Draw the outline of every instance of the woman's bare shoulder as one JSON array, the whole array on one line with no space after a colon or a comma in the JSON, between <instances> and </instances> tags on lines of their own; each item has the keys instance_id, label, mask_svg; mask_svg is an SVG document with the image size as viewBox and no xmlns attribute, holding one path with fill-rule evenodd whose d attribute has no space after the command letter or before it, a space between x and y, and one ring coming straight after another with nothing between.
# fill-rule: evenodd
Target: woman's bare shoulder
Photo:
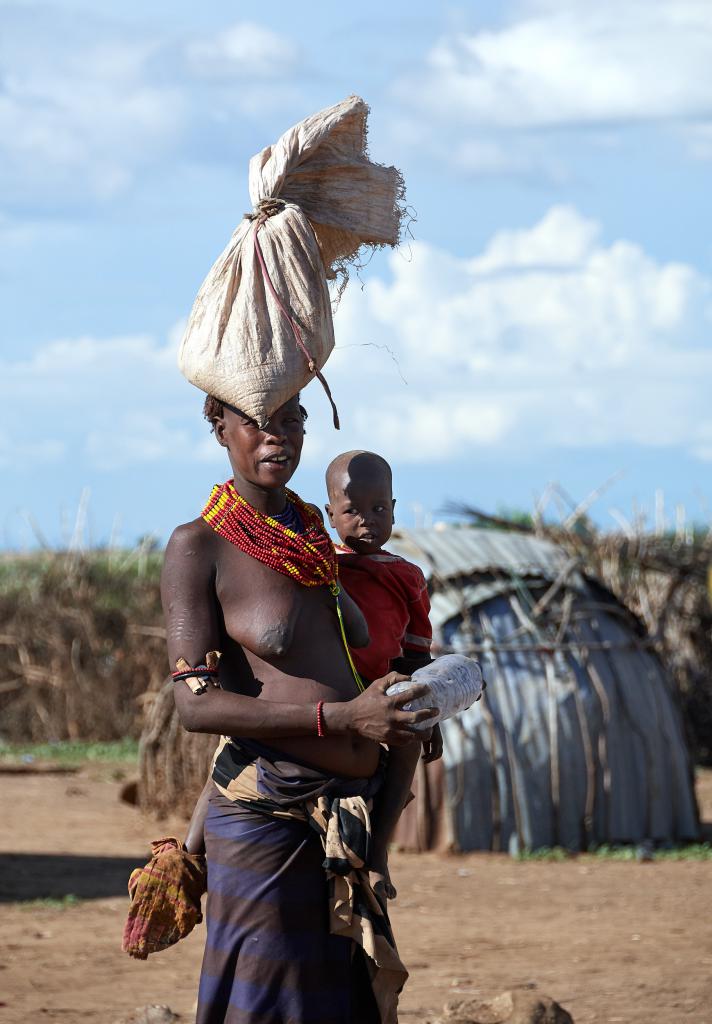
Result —
<instances>
[{"instance_id":1,"label":"woman's bare shoulder","mask_svg":"<svg viewBox=\"0 0 712 1024\"><path fill-rule=\"evenodd\" d=\"M200 517L192 521L176 527L170 537L165 550L164 573L174 571L180 567L190 567L192 574L212 573L215 559L215 533Z\"/></svg>"},{"instance_id":2,"label":"woman's bare shoulder","mask_svg":"<svg viewBox=\"0 0 712 1024\"><path fill-rule=\"evenodd\" d=\"M169 539L167 548L174 547L181 552L187 549L194 549L205 550L211 547L215 533L201 517L197 517L196 519L178 526L174 529Z\"/></svg>"}]
</instances>

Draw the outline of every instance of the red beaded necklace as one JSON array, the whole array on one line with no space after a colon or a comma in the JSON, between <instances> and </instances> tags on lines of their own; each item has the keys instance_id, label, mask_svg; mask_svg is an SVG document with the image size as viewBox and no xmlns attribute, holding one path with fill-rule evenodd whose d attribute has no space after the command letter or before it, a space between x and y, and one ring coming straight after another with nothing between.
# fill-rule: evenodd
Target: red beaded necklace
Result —
<instances>
[{"instance_id":1,"label":"red beaded necklace","mask_svg":"<svg viewBox=\"0 0 712 1024\"><path fill-rule=\"evenodd\" d=\"M255 509L236 491L233 481L214 487L201 514L203 519L221 536L249 555L304 586L336 585L338 576L338 568L334 546L316 512L302 501L296 493L286 489L287 500L295 505L304 526L304 532L298 532L282 524L278 520Z\"/></svg>"},{"instance_id":2,"label":"red beaded necklace","mask_svg":"<svg viewBox=\"0 0 712 1024\"><path fill-rule=\"evenodd\" d=\"M303 532L297 532L271 516L261 513L249 504L236 490L231 479L223 484L214 486L201 515L214 531L247 554L304 586L327 585L334 596L342 641L353 676L359 691L363 691L364 685L355 667L347 641L339 597L338 566L335 548L317 513L294 492L286 488L286 497L296 508L304 528Z\"/></svg>"}]
</instances>

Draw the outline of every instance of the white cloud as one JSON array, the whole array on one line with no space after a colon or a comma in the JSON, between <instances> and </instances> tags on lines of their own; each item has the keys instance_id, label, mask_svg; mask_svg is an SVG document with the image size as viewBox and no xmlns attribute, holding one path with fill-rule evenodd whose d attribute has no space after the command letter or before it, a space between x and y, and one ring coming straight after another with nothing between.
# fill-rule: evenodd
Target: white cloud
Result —
<instances>
[{"instance_id":1,"label":"white cloud","mask_svg":"<svg viewBox=\"0 0 712 1024\"><path fill-rule=\"evenodd\" d=\"M294 69L298 59L298 50L288 39L258 24L251 22L238 22L210 36L188 42L186 46L186 55L189 66L194 74L210 78L221 77L248 79L256 76L262 78L276 78Z\"/></svg>"},{"instance_id":2,"label":"white cloud","mask_svg":"<svg viewBox=\"0 0 712 1024\"><path fill-rule=\"evenodd\" d=\"M344 448L367 444L372 433L395 462L465 462L473 449L507 453L626 444L681 449L699 458L708 458L712 444L712 417L707 385L712 376L712 281L687 264L657 263L640 246L623 239L603 244L599 226L570 207L554 207L531 229L497 232L482 252L464 260L419 242L414 245L411 262L392 256L392 281L370 280L363 290L347 290L336 318L338 350L326 370L337 399L351 404L341 412L346 430L336 443ZM323 400L311 388L308 398L321 420L311 432L328 437Z\"/></svg>"},{"instance_id":3,"label":"white cloud","mask_svg":"<svg viewBox=\"0 0 712 1024\"><path fill-rule=\"evenodd\" d=\"M19 272L18 256L22 255L35 256L38 244L45 245L50 241L54 244L65 244L75 240L77 233L77 224L55 218L47 219L34 218L30 216L11 216L0 210L0 269L10 268L15 272Z\"/></svg>"},{"instance_id":4,"label":"white cloud","mask_svg":"<svg viewBox=\"0 0 712 1024\"><path fill-rule=\"evenodd\" d=\"M202 159L225 146L223 123L233 124L241 114L251 119L272 110L277 100L290 110L293 104L285 100L285 84L296 68L298 55L288 40L253 23L239 23L199 39L182 37L171 29L133 28L91 14L9 4L0 8L0 191L6 204L27 202L28 197L41 204L109 199L129 188L140 173L166 159ZM235 89L235 78L242 78L240 90Z\"/></svg>"},{"instance_id":5,"label":"white cloud","mask_svg":"<svg viewBox=\"0 0 712 1024\"><path fill-rule=\"evenodd\" d=\"M541 221L532 228L520 230L501 230L490 241L483 254L472 262L471 267L478 273L502 270L511 270L516 267L529 268L559 266L563 267L580 264L597 240L600 233L600 227L597 222L583 217L575 209L565 206L557 206L550 209Z\"/></svg>"},{"instance_id":6,"label":"white cloud","mask_svg":"<svg viewBox=\"0 0 712 1024\"><path fill-rule=\"evenodd\" d=\"M712 160L712 122L686 125L682 129L682 137L691 155L695 158L701 160Z\"/></svg>"},{"instance_id":7,"label":"white cloud","mask_svg":"<svg viewBox=\"0 0 712 1024\"><path fill-rule=\"evenodd\" d=\"M7 200L20 198L49 188L72 200L88 195L104 199L126 188L137 169L174 144L184 129L185 105L175 86L152 72L152 65L160 45L156 38L138 38L104 23L26 8L8 7L2 11L3 27L0 49L0 186Z\"/></svg>"},{"instance_id":8,"label":"white cloud","mask_svg":"<svg viewBox=\"0 0 712 1024\"><path fill-rule=\"evenodd\" d=\"M447 164L460 173L480 176L503 175L560 184L569 182L576 155L560 132L583 131L593 154L600 148L610 148L631 125L656 124L694 159L709 159L712 152L709 139L712 122L712 6L705 0L628 0L623 4L608 0L588 4L579 0L526 0L513 6L509 19L496 28L455 29L436 39L417 68L399 77L391 88L396 101L394 139Z\"/></svg>"},{"instance_id":9,"label":"white cloud","mask_svg":"<svg viewBox=\"0 0 712 1024\"><path fill-rule=\"evenodd\" d=\"M60 440L44 439L39 445L30 440L13 437L7 432L0 432L0 467L10 467L20 462L30 462L34 465L44 466L51 463L60 462L66 454L66 444Z\"/></svg>"},{"instance_id":10,"label":"white cloud","mask_svg":"<svg viewBox=\"0 0 712 1024\"><path fill-rule=\"evenodd\" d=\"M174 416L172 424L166 421L167 408L158 406L155 410L144 412L128 411L121 416L115 428L111 428L107 417L98 429L89 429L83 449L91 465L102 470L113 470L143 463L172 462L178 457L184 457L190 452L192 440L187 425L187 417L180 417L186 421L186 426L176 423Z\"/></svg>"},{"instance_id":11,"label":"white cloud","mask_svg":"<svg viewBox=\"0 0 712 1024\"><path fill-rule=\"evenodd\" d=\"M631 240L602 241L600 226L571 207L553 207L533 227L497 232L481 252L462 259L423 243L414 244L409 262L396 252L390 260L391 279L370 278L363 289L351 283L336 314L337 349L325 369L344 423L340 434L332 429L327 401L314 382L303 397L310 413L303 463L321 467L339 450L374 446L396 464L470 466L475 453L536 456L547 449L573 450L628 445L685 452L701 460L712 460L712 415L708 395L712 369L712 280L686 264L658 262ZM45 345L28 358L0 365L0 401L13 432L0 441L0 459L21 451L105 471L136 465L224 464L224 456L200 417L201 396L182 379L176 367L177 324L165 344L146 336L59 340Z\"/></svg>"},{"instance_id":12,"label":"white cloud","mask_svg":"<svg viewBox=\"0 0 712 1024\"><path fill-rule=\"evenodd\" d=\"M175 340L162 345L146 335L101 339L90 337L59 340L43 345L29 359L0 362L0 396L7 422L16 426L0 439L0 460L23 459L83 464L91 470L112 470L138 464L180 461L189 458L205 459L210 454L204 443L207 428L200 417L201 395L184 381L177 370Z\"/></svg>"},{"instance_id":13,"label":"white cloud","mask_svg":"<svg viewBox=\"0 0 712 1024\"><path fill-rule=\"evenodd\" d=\"M19 221L4 214L0 210L0 256L9 250L13 250L24 247L30 244L36 239L37 233L36 227L28 221Z\"/></svg>"},{"instance_id":14,"label":"white cloud","mask_svg":"<svg viewBox=\"0 0 712 1024\"><path fill-rule=\"evenodd\" d=\"M409 103L417 102L433 114L471 124L521 128L712 115L712 9L706 0L631 0L624 4L603 0L596 4L560 3L525 5L519 18L501 28L452 34L440 39L430 50L422 74L400 82L399 95Z\"/></svg>"},{"instance_id":15,"label":"white cloud","mask_svg":"<svg viewBox=\"0 0 712 1024\"><path fill-rule=\"evenodd\" d=\"M530 136L525 145L513 146L511 140L482 137L474 138L468 135L464 139L452 138L440 147L438 157L443 163L452 165L467 176L490 177L506 176L511 178L543 180L561 186L569 181L570 175L563 161L546 145L539 145L536 139ZM435 150L434 140L431 136L430 151Z\"/></svg>"}]
</instances>

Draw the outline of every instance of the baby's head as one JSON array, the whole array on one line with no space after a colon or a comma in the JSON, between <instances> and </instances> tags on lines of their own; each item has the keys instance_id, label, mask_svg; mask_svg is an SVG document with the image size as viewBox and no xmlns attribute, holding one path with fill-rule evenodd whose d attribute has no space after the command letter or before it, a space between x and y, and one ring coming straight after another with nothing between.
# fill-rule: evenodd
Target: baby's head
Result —
<instances>
[{"instance_id":1,"label":"baby's head","mask_svg":"<svg viewBox=\"0 0 712 1024\"><path fill-rule=\"evenodd\" d=\"M392 496L392 475L390 465L379 455L364 451L351 451L338 456L331 462L326 472L326 483L329 501L325 508L331 525L336 531L342 543L356 553L364 555L378 553L390 537L393 525L395 501Z\"/></svg>"}]
</instances>

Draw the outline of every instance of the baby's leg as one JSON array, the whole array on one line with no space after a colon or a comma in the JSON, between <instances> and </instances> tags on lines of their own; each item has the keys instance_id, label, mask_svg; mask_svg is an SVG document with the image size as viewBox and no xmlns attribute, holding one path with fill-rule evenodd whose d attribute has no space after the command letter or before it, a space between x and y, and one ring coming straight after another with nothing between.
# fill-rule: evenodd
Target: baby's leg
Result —
<instances>
[{"instance_id":1,"label":"baby's leg","mask_svg":"<svg viewBox=\"0 0 712 1024\"><path fill-rule=\"evenodd\" d=\"M396 891L391 882L388 870L388 846L394 833L402 811L409 797L417 763L422 750L421 735L416 734L412 742L403 747L391 748L384 783L374 802L374 810L372 816L372 835L373 847L371 861L371 882L375 891L384 894L390 899L395 898Z\"/></svg>"},{"instance_id":2,"label":"baby's leg","mask_svg":"<svg viewBox=\"0 0 712 1024\"><path fill-rule=\"evenodd\" d=\"M197 801L187 829L184 844L186 851L192 854L205 854L204 827L208 809L208 802L210 794L214 788L213 779L209 777Z\"/></svg>"}]
</instances>

